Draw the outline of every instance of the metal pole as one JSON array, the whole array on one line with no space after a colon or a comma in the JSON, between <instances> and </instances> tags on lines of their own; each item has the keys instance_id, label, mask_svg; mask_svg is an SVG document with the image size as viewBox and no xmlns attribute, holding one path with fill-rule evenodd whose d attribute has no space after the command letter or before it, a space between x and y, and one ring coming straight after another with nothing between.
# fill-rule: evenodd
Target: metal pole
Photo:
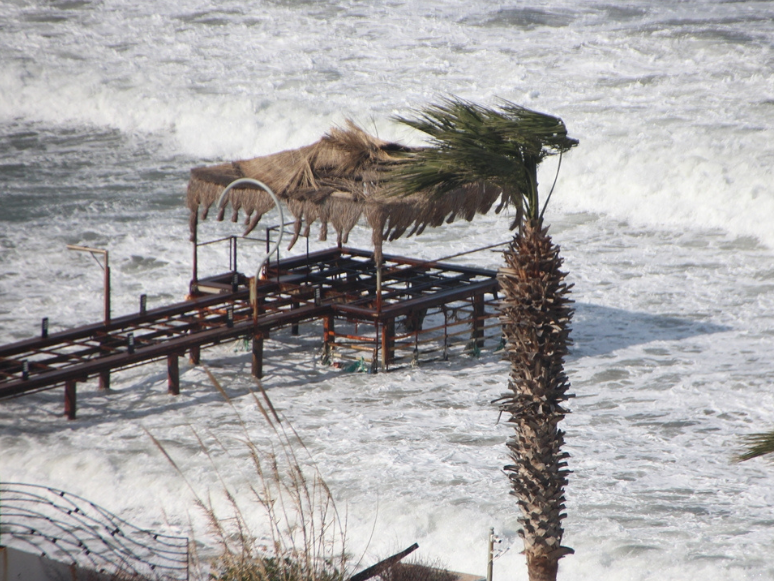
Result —
<instances>
[{"instance_id":1,"label":"metal pole","mask_svg":"<svg viewBox=\"0 0 774 581\"><path fill-rule=\"evenodd\" d=\"M194 217L192 238L193 248L193 255L192 276L191 287L197 284L198 280L198 209ZM190 288L191 292L193 292L193 288Z\"/></svg>"},{"instance_id":2,"label":"metal pole","mask_svg":"<svg viewBox=\"0 0 774 581\"><path fill-rule=\"evenodd\" d=\"M492 581L493 575L493 569L494 553L493 549L495 540L494 528L490 528L488 543L487 573L486 578L487 581Z\"/></svg>"},{"instance_id":3,"label":"metal pole","mask_svg":"<svg viewBox=\"0 0 774 581\"><path fill-rule=\"evenodd\" d=\"M272 190L265 184L257 180L250 178L241 178L232 182L225 188L220 197L217 204L218 213L225 207L226 197L235 186L248 183L256 186L262 189L268 193L275 203L280 215L280 224L284 225L284 214L279 200ZM284 227L280 227L278 237L273 247L267 253L261 261L256 271L255 279L256 285L264 265L268 260L271 255L277 252L283 236L284 231ZM253 311L254 321L257 314L257 288L255 293L251 293L251 303ZM268 228L267 230L267 245L268 243Z\"/></svg>"},{"instance_id":4,"label":"metal pole","mask_svg":"<svg viewBox=\"0 0 774 581\"><path fill-rule=\"evenodd\" d=\"M106 265L104 271L104 318L106 327L110 323L111 317L111 292L110 269L108 265L108 254L106 250L105 257Z\"/></svg>"},{"instance_id":5,"label":"metal pole","mask_svg":"<svg viewBox=\"0 0 774 581\"><path fill-rule=\"evenodd\" d=\"M382 275L381 264L377 264L376 269L376 290L377 312L380 313L382 304Z\"/></svg>"},{"instance_id":6,"label":"metal pole","mask_svg":"<svg viewBox=\"0 0 774 581\"><path fill-rule=\"evenodd\" d=\"M237 263L238 255L238 240L236 236L232 236L233 240L234 247L233 248L233 269L234 273L237 273L238 269Z\"/></svg>"},{"instance_id":7,"label":"metal pole","mask_svg":"<svg viewBox=\"0 0 774 581\"><path fill-rule=\"evenodd\" d=\"M64 413L68 420L76 420L76 405L77 403L76 380L67 380L65 383L64 406Z\"/></svg>"},{"instance_id":8,"label":"metal pole","mask_svg":"<svg viewBox=\"0 0 774 581\"><path fill-rule=\"evenodd\" d=\"M104 321L106 325L108 325L111 317L110 312L110 278L109 253L107 250L75 245L66 245L67 249L84 252L89 252L104 271L104 281L103 285L104 289ZM105 262L104 267L94 255L96 254L102 254L105 258Z\"/></svg>"}]
</instances>

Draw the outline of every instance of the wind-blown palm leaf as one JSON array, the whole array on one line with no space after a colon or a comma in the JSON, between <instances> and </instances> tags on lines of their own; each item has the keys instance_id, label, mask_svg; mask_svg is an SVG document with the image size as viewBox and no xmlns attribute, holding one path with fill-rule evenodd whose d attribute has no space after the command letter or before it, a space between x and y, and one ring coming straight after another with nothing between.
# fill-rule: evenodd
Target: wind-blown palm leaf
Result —
<instances>
[{"instance_id":1,"label":"wind-blown palm leaf","mask_svg":"<svg viewBox=\"0 0 774 581\"><path fill-rule=\"evenodd\" d=\"M578 141L568 137L566 128L561 119L522 107L504 100L497 109L488 108L457 98L450 98L418 112L415 118L396 117L398 121L425 133L430 137L429 147L407 155L405 163L399 165L395 172L396 191L407 195L420 191L429 191L438 197L465 185L484 181L502 188L509 200L531 220L539 217L539 204L536 175L538 165L546 156L562 153L577 145Z\"/></svg>"},{"instance_id":2,"label":"wind-blown palm leaf","mask_svg":"<svg viewBox=\"0 0 774 581\"><path fill-rule=\"evenodd\" d=\"M737 461L744 461L774 453L774 431L769 432L752 434L743 438L747 451L736 457Z\"/></svg>"}]
</instances>

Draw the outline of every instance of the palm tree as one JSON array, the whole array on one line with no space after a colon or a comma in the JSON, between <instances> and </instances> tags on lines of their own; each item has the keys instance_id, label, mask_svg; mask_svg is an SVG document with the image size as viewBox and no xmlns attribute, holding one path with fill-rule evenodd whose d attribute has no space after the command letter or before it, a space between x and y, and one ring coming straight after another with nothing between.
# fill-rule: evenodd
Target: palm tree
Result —
<instances>
[{"instance_id":1,"label":"palm tree","mask_svg":"<svg viewBox=\"0 0 774 581\"><path fill-rule=\"evenodd\" d=\"M516 235L504 255L505 263L498 276L504 296L500 308L507 355L511 363L508 392L496 401L515 432L507 443L511 463L504 467L521 511L521 523L530 581L556 580L559 559L573 550L560 545L563 534L564 488L567 483L566 453L561 450L564 432L557 427L567 412L563 406L570 385L562 367L568 348L572 311L558 246L554 245L544 225L538 192L537 167L546 156L565 153L579 142L568 137L566 127L560 119L503 101L496 109L484 107L454 97L417 112L417 117L396 119L429 135L430 146L408 156L395 173L395 190L408 194L426 190L439 197L466 185L484 182L501 188L505 200L516 208Z\"/></svg>"}]
</instances>

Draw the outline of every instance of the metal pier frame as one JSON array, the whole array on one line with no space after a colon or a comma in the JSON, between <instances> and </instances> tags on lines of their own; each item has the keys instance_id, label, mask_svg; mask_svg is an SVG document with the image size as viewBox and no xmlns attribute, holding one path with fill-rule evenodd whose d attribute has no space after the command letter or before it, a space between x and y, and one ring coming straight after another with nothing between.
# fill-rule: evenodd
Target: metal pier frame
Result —
<instances>
[{"instance_id":1,"label":"metal pier frame","mask_svg":"<svg viewBox=\"0 0 774 581\"><path fill-rule=\"evenodd\" d=\"M109 389L111 372L155 361L167 359L169 393L180 394L178 358L188 353L193 363L199 363L202 348L237 339L252 340L252 374L261 378L263 371L263 343L277 328L290 327L295 334L300 323L317 320L323 323L323 344L329 357L365 354L370 371L387 370L410 359L415 361L420 350L435 350L446 355L455 338L463 337L466 350L475 352L482 347L487 330L499 336L497 315L492 308L499 288L496 272L473 267L387 255L377 268L370 251L347 248L333 248L267 264L264 279L255 282L255 302L250 300L250 279L236 270L191 282L191 293L184 302L147 310L142 299L139 312L64 331L49 333L47 324L42 326L41 336L0 346L0 399L64 386L64 413L70 420L76 417L77 384L97 376L101 389Z\"/></svg>"}]
</instances>

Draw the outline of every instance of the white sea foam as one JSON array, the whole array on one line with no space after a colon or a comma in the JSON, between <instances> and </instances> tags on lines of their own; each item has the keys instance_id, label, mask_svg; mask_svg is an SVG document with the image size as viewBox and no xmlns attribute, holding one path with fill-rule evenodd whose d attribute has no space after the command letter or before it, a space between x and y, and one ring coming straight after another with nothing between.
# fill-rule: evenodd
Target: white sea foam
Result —
<instances>
[{"instance_id":1,"label":"white sea foam","mask_svg":"<svg viewBox=\"0 0 774 581\"><path fill-rule=\"evenodd\" d=\"M287 4L270 7L257 16L236 5L193 12L171 4L162 17L141 9L82 15L78 11L4 10L22 21L6 27L6 60L0 85L0 114L5 121L22 118L50 124L90 125L163 136L170 151L201 159L232 159L267 153L313 141L329 126L349 116L368 126L376 118L389 137L402 132L384 124L386 118L448 91L487 102L495 95L560 114L583 143L565 164L562 209L606 213L641 225L723 228L736 235L752 235L768 245L774 243L768 223L774 218L771 124L774 93L769 72L771 50L765 16L712 3L702 4L703 19L675 4L658 11L647 5L567 7L561 4L538 9L404 5L400 11L332 4L322 5L299 19L299 10ZM59 24L41 25L45 17L67 19ZM417 25L405 31L398 26L408 17Z\"/></svg>"},{"instance_id":2,"label":"white sea foam","mask_svg":"<svg viewBox=\"0 0 774 581\"><path fill-rule=\"evenodd\" d=\"M498 96L561 116L582 144L566 157L547 215L573 281L577 310L568 372L576 395L566 427L571 462L566 543L578 552L562 562L564 579L746 579L771 573L772 474L764 463L730 464L739 435L768 428L773 414L771 340L774 335L774 248L772 6L754 2L572 3L554 0L530 7L483 2L323 3L271 2L256 8L237 3L2 4L0 16L0 343L34 335L41 317L50 316L53 330L101 318L101 272L89 257L64 251L66 243L86 243L111 249L114 314L135 311L142 292L154 307L181 298L190 275L186 212L181 203L188 167L208 162L248 157L308 143L348 117L390 139L418 140L388 120L448 93L490 104ZM266 388L312 449L342 506L348 507L353 550L362 552L376 520L367 562L418 540L426 556L442 558L451 568L482 572L488 527L493 525L512 547L496 564L495 578L525 577L513 504L499 468L505 463L504 428L489 402L506 387L506 365L488 354L478 363L461 360L373 377L342 375L313 363L318 328L299 339L281 334L268 344ZM50 484L85 496L141 525L187 532L189 517L199 539L207 539L205 519L141 428L164 440L200 491L216 483L188 428L237 439L233 416L199 369L183 367L181 398L167 397L164 368L153 365L116 374L111 396L79 388L79 421L62 421L60 390L0 404L0 478ZM506 239L507 217L485 217L389 245L393 253L432 258ZM231 345L208 350L204 358L228 387L257 437L266 436L246 390L247 355ZM237 226L210 222L201 225L204 237L239 233ZM238 464L225 463L224 476L246 501ZM222 269L223 253L207 251L199 267L209 273ZM463 260L496 269L501 257L486 251ZM544 192L554 179L555 158L540 171ZM358 227L350 243L368 248L369 232ZM258 259L245 251L244 271Z\"/></svg>"}]
</instances>

